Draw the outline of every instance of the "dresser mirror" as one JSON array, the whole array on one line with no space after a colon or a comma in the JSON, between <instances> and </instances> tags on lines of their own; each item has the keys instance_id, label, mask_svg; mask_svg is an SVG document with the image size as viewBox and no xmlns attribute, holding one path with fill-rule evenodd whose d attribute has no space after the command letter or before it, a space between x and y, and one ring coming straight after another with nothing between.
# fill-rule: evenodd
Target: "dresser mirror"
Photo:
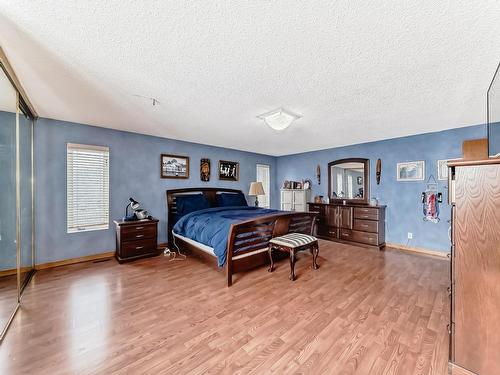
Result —
<instances>
[{"instance_id":1,"label":"dresser mirror","mask_svg":"<svg viewBox=\"0 0 500 375\"><path fill-rule=\"evenodd\" d=\"M330 201L345 201L349 203L354 203L367 204L369 193L369 159L357 158L349 158L333 161L328 164L329 178L329 185L328 189Z\"/></svg>"}]
</instances>

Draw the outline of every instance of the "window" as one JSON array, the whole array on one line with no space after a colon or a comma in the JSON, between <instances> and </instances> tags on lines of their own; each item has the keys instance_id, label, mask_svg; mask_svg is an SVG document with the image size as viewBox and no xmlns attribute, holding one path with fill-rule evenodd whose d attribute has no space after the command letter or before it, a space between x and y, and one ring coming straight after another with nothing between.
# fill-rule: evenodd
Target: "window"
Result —
<instances>
[{"instance_id":1,"label":"window","mask_svg":"<svg viewBox=\"0 0 500 375\"><path fill-rule=\"evenodd\" d=\"M105 229L108 229L109 225L109 148L67 143L67 233Z\"/></svg>"},{"instance_id":2,"label":"window","mask_svg":"<svg viewBox=\"0 0 500 375\"><path fill-rule=\"evenodd\" d=\"M270 207L270 165L257 164L256 177L256 181L262 182L265 194L258 196L259 207L268 208Z\"/></svg>"}]
</instances>

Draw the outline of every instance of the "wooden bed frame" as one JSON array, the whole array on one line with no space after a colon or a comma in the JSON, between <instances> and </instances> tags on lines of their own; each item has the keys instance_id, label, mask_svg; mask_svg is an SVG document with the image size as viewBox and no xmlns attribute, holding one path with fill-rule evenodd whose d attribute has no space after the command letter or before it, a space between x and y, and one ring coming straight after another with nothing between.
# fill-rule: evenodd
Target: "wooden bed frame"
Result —
<instances>
[{"instance_id":1,"label":"wooden bed frame","mask_svg":"<svg viewBox=\"0 0 500 375\"><path fill-rule=\"evenodd\" d=\"M231 224L229 231L226 262L225 267L226 271L227 287L232 286L232 275L270 262L267 250L269 245L269 240L274 237L293 232L313 234L316 212L281 212ZM221 188L186 188L182 189L167 190L167 219L168 243L171 247L174 243L182 251L194 254L217 268L217 258L202 250L197 246L178 237L174 238L172 230L174 225L177 211L176 202L176 197L180 195L193 194L204 194L212 207L217 207L217 194L226 193L243 194L241 190ZM249 246L253 248L249 250L244 248Z\"/></svg>"}]
</instances>

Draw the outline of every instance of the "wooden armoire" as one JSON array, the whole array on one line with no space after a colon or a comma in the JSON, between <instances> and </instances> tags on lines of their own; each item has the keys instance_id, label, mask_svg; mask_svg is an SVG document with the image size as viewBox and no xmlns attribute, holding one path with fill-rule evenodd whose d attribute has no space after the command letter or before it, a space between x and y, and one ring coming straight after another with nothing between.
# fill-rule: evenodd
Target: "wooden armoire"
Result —
<instances>
[{"instance_id":1,"label":"wooden armoire","mask_svg":"<svg viewBox=\"0 0 500 375\"><path fill-rule=\"evenodd\" d=\"M478 161L454 161L449 163L449 196L452 207L451 260L451 319L449 328L450 334L450 365L452 374L471 374L487 375L500 374L500 158Z\"/></svg>"}]
</instances>

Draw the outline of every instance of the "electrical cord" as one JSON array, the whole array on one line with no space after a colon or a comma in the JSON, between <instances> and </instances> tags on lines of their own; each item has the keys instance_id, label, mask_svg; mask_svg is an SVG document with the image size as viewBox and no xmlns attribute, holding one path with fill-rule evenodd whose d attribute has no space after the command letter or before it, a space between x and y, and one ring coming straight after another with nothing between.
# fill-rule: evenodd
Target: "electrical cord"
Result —
<instances>
[{"instance_id":1,"label":"electrical cord","mask_svg":"<svg viewBox=\"0 0 500 375\"><path fill-rule=\"evenodd\" d=\"M168 248L169 247L165 248L164 252L164 256L168 256L170 257L173 253L173 258L168 261L183 261L187 259L187 255L182 254L179 248L175 242L175 236L173 231L172 230L173 246L177 249L177 253L175 250L173 251ZM181 257L182 258L177 258L177 254Z\"/></svg>"}]
</instances>

